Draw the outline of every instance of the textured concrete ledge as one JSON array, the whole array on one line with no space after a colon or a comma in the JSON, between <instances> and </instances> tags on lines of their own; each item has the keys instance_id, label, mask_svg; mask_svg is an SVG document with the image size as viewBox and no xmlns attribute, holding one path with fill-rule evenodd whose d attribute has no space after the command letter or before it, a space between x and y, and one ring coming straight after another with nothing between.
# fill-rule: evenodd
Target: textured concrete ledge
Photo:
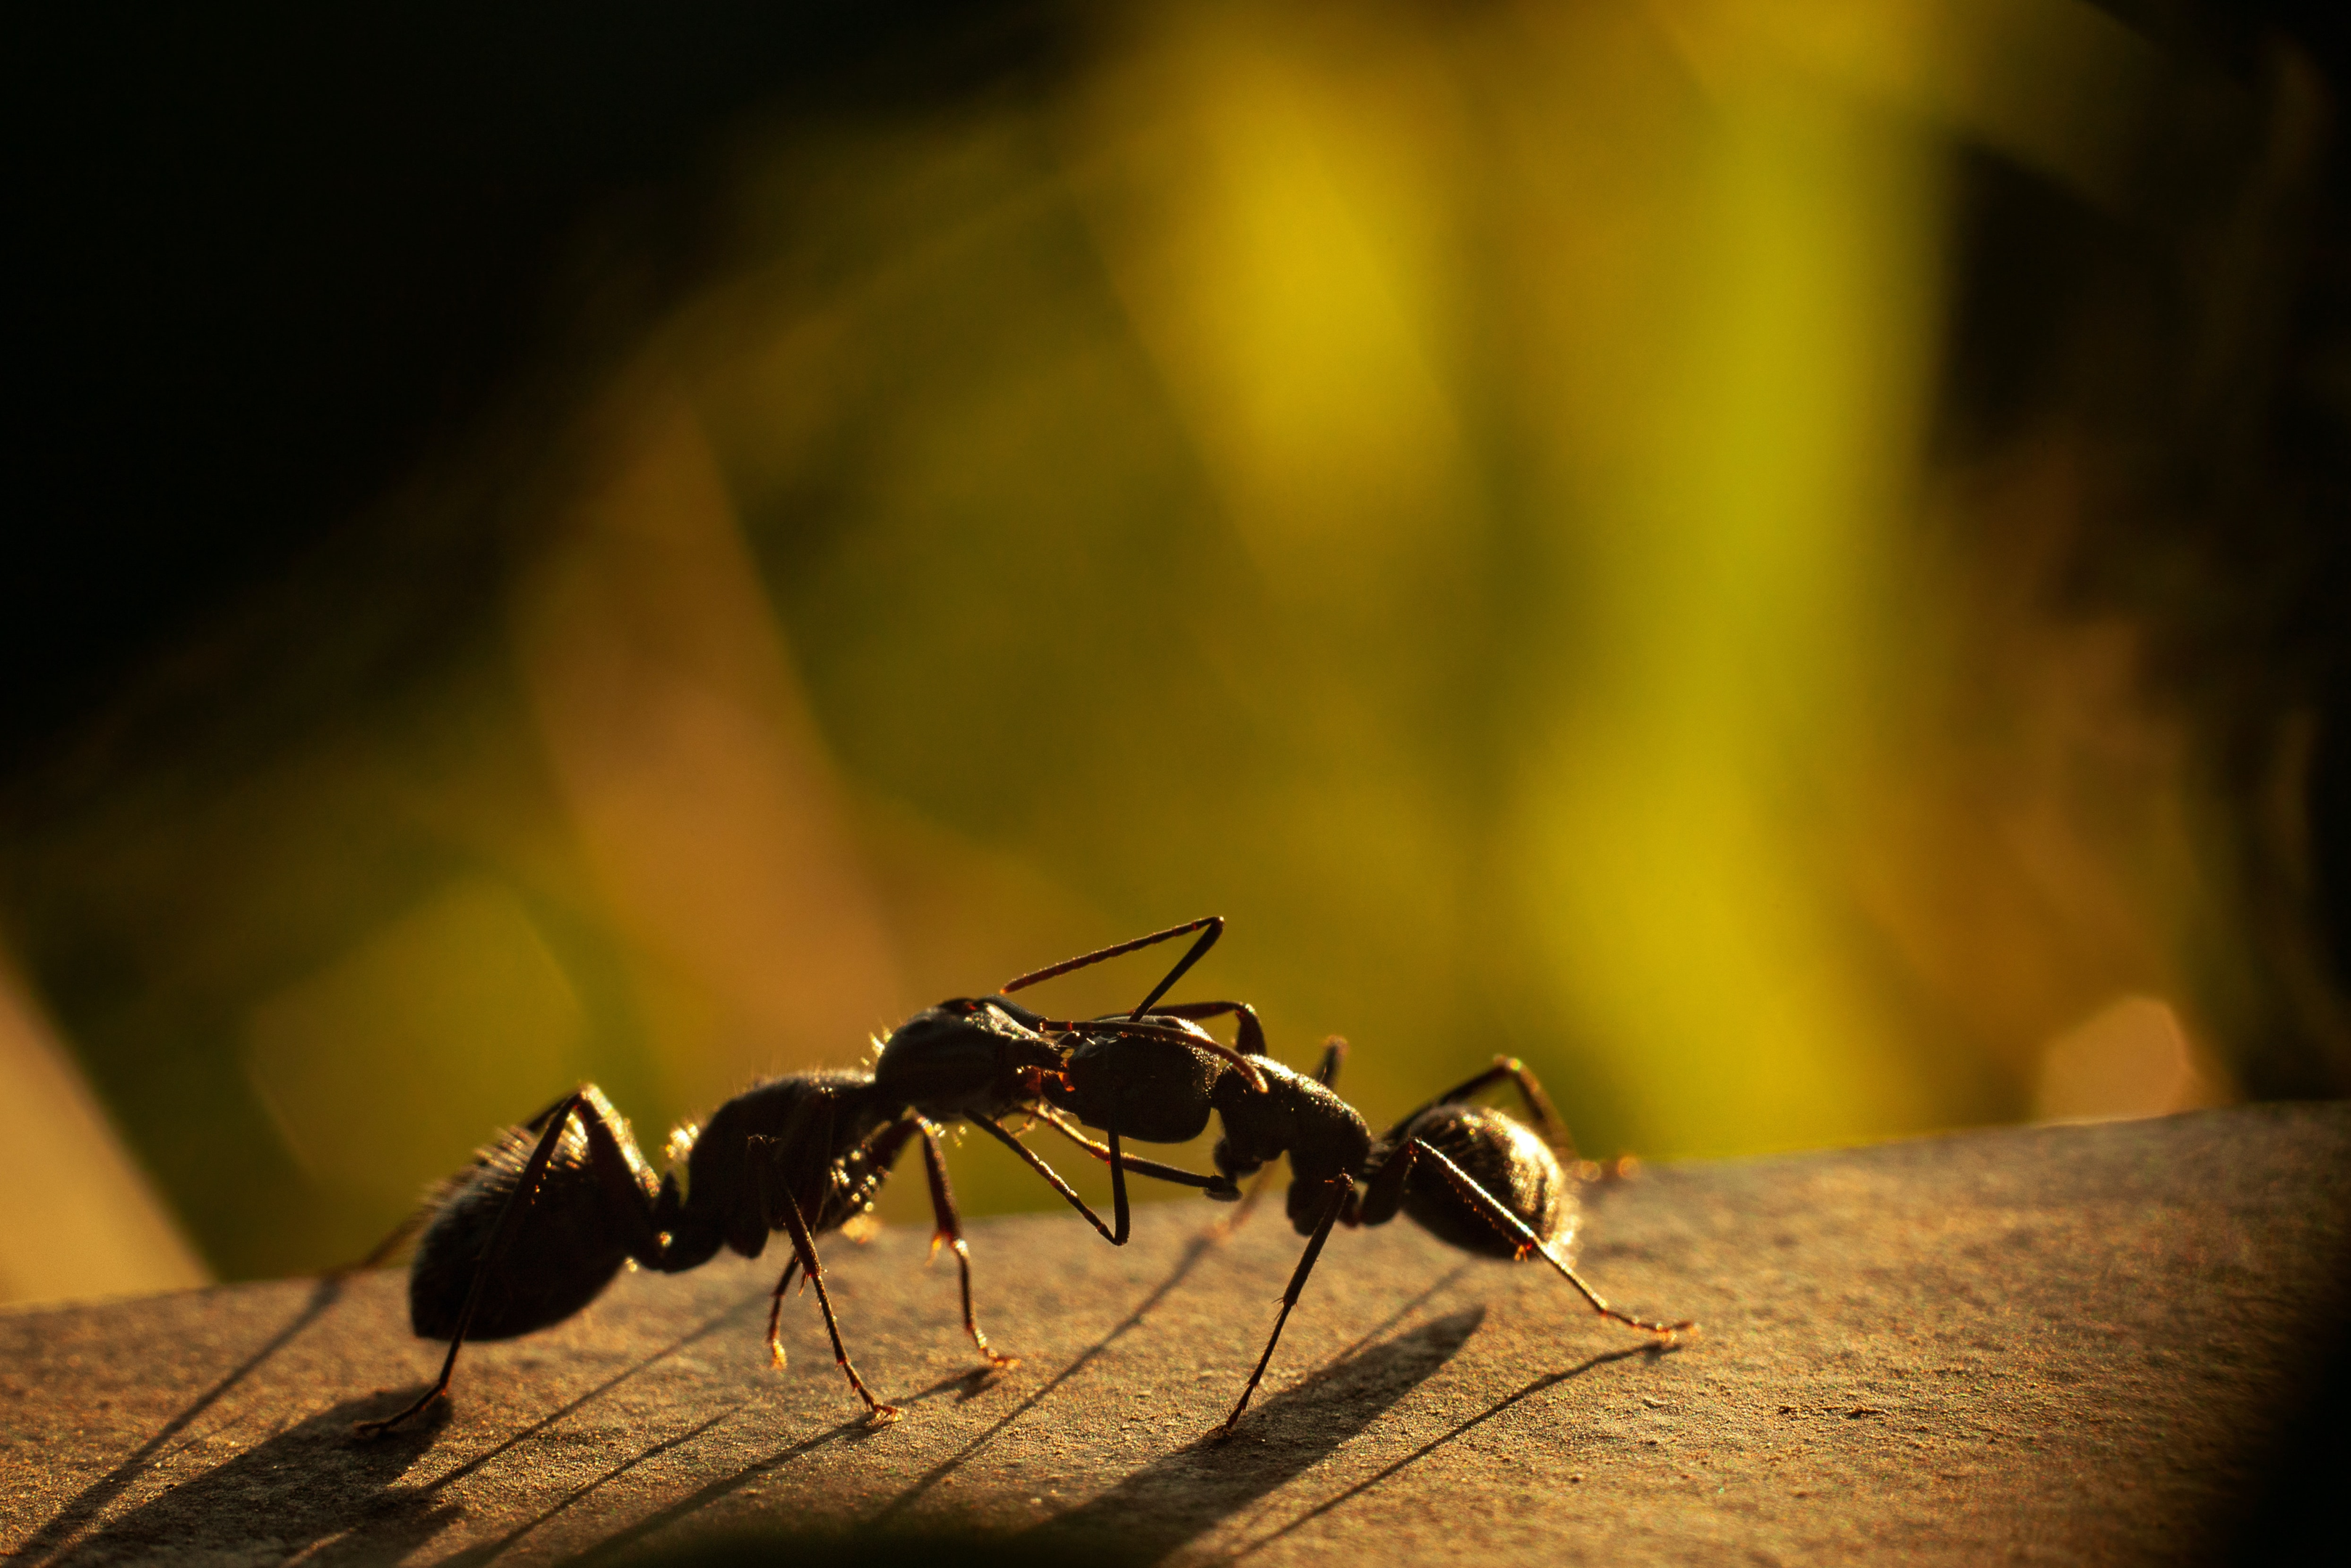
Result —
<instances>
[{"instance_id":1,"label":"textured concrete ledge","mask_svg":"<svg viewBox=\"0 0 2351 1568\"><path fill-rule=\"evenodd\" d=\"M1588 1274L1629 1307L1702 1319L1701 1335L1665 1355L1595 1319L1543 1271L1467 1260L1404 1225L1334 1238L1250 1420L1230 1442L1204 1442L1246 1375L1299 1244L1270 1211L1225 1246L1202 1243L1209 1205L1155 1206L1122 1252L1066 1215L1000 1218L973 1228L984 1320L1023 1364L996 1377L975 1375L956 1325L953 1270L921 1268L925 1237L903 1229L837 1253L837 1297L861 1366L905 1416L872 1428L831 1367L810 1297L788 1312L789 1370L770 1371L758 1343L770 1264L722 1263L676 1280L633 1275L571 1324L468 1354L448 1416L422 1431L355 1444L348 1427L423 1385L436 1353L404 1333L398 1274L368 1275L339 1289L298 1281L0 1315L0 1541L21 1563L647 1560L712 1554L746 1531L795 1535L803 1561L844 1530L867 1563L891 1555L872 1533L958 1532L921 1560L1156 1562L1242 1555L1267 1564L1396 1558L1470 1562L2191 1561L2241 1506L2269 1434L2339 1330L2351 1107L2252 1108L2095 1128L1994 1131L1850 1151L1659 1169L1597 1196L1582 1254Z\"/></svg>"}]
</instances>

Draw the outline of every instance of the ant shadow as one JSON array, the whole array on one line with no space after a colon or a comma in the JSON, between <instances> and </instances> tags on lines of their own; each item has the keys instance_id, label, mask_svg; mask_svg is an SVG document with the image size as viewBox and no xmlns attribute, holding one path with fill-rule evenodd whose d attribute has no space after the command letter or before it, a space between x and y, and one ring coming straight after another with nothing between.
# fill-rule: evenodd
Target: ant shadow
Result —
<instances>
[{"instance_id":1,"label":"ant shadow","mask_svg":"<svg viewBox=\"0 0 2351 1568\"><path fill-rule=\"evenodd\" d=\"M431 1484L436 1490L477 1471L502 1455L542 1433L569 1416L728 1323L756 1302L764 1301L767 1293L763 1291L717 1312L705 1322L489 1448L436 1478ZM715 1425L741 1406L735 1406L697 1430ZM622 1468L628 1469L652 1456L649 1452ZM663 1449L676 1445L674 1440L657 1447Z\"/></svg>"},{"instance_id":2,"label":"ant shadow","mask_svg":"<svg viewBox=\"0 0 2351 1568\"><path fill-rule=\"evenodd\" d=\"M1218 1247L1220 1237L1212 1231L1195 1236L1169 1275L1101 1339L1072 1360L980 1434L882 1507L869 1521L869 1528L889 1529L915 1503L961 1468L1008 1428L1105 1353L1113 1344L1137 1327L1193 1270L1202 1259ZM987 1368L926 1390L915 1397L931 1396L949 1386L975 1376L982 1381L971 1391L976 1394L989 1380Z\"/></svg>"},{"instance_id":3,"label":"ant shadow","mask_svg":"<svg viewBox=\"0 0 2351 1568\"><path fill-rule=\"evenodd\" d=\"M1667 1346L1650 1344L1633 1346L1596 1355L1571 1368L1538 1377L1480 1413L1462 1422L1369 1477L1351 1486L1276 1530L1254 1539L1233 1553L1232 1560L1248 1557L1328 1514L1363 1494L1384 1483L1486 1422L1541 1393L1612 1364L1641 1356L1653 1362L1672 1352Z\"/></svg>"},{"instance_id":4,"label":"ant shadow","mask_svg":"<svg viewBox=\"0 0 2351 1568\"><path fill-rule=\"evenodd\" d=\"M521 1541L601 1488L643 1464L691 1442L740 1412L746 1406L737 1403L676 1436L655 1443L611 1469L569 1492L553 1505L496 1540L479 1543L445 1559L440 1568L474 1568L493 1561Z\"/></svg>"},{"instance_id":5,"label":"ant shadow","mask_svg":"<svg viewBox=\"0 0 2351 1568\"><path fill-rule=\"evenodd\" d=\"M638 1543L815 1450L839 1441L867 1439L886 1429L862 1415L815 1436L792 1444L767 1458L697 1489L695 1492L602 1541L569 1561L573 1568L609 1562L626 1553ZM564 1507L650 1457L701 1435L715 1420L613 1469L564 1500L554 1510L502 1542L455 1560L469 1565L486 1562Z\"/></svg>"},{"instance_id":6,"label":"ant shadow","mask_svg":"<svg viewBox=\"0 0 2351 1568\"><path fill-rule=\"evenodd\" d=\"M1196 1237L1167 1277L1106 1333L971 1441L878 1511L866 1525L841 1539L862 1552L865 1544L897 1540L894 1522L906 1509L966 1463L983 1448L1144 1322L1218 1243L1214 1233ZM736 1473L714 1480L622 1531L603 1540L575 1561L597 1564L628 1553L632 1548L810 1452L837 1441L863 1439L883 1430L861 1416L795 1444ZM981 1367L940 1380L910 1395L893 1396L902 1406L954 1395L956 1404L967 1403L1001 1381L1001 1368ZM651 1449L579 1490L549 1512L499 1542L461 1555L458 1561L468 1568L488 1562L565 1507L652 1456ZM700 1428L656 1448L662 1451L699 1434ZM796 1537L801 1546L814 1550L813 1539Z\"/></svg>"},{"instance_id":7,"label":"ant shadow","mask_svg":"<svg viewBox=\"0 0 2351 1568\"><path fill-rule=\"evenodd\" d=\"M128 1458L70 1500L17 1550L20 1562L43 1563L78 1535L111 1503L152 1468L165 1447L218 1402L266 1364L339 1300L346 1283L345 1276L330 1275L319 1279L302 1307L279 1331L169 1421Z\"/></svg>"},{"instance_id":8,"label":"ant shadow","mask_svg":"<svg viewBox=\"0 0 2351 1568\"><path fill-rule=\"evenodd\" d=\"M319 1544L305 1562L395 1560L437 1532L462 1510L439 1499L454 1484L764 1301L766 1291L747 1297L469 1458L421 1484L393 1484L438 1441L449 1408L443 1404L409 1427L362 1442L352 1437L353 1423L400 1409L423 1388L350 1400L310 1417L107 1523L94 1535L81 1532L155 1464L168 1444L280 1352L340 1298L345 1280L330 1276L319 1281L301 1311L265 1343L163 1426L132 1455L76 1497L17 1551L16 1561L57 1568L151 1556L163 1542L180 1552L210 1544L226 1550L256 1540L277 1541L289 1556ZM691 1432L656 1446L612 1472L619 1474L695 1437L735 1413L732 1408ZM612 1478L611 1474L567 1497L544 1517L550 1518ZM499 1552L543 1521L542 1518L497 1544Z\"/></svg>"},{"instance_id":9,"label":"ant shadow","mask_svg":"<svg viewBox=\"0 0 2351 1568\"><path fill-rule=\"evenodd\" d=\"M1287 1483L1378 1420L1397 1402L1449 1362L1482 1323L1487 1309L1473 1305L1340 1359L1252 1408L1244 1425L1229 1437L1213 1432L1143 1469L1089 1502L1010 1538L1013 1543L1049 1556L1075 1556L1080 1550L1111 1552L1121 1563L1142 1565L1159 1562L1223 1521Z\"/></svg>"},{"instance_id":10,"label":"ant shadow","mask_svg":"<svg viewBox=\"0 0 2351 1568\"><path fill-rule=\"evenodd\" d=\"M815 1450L841 1440L865 1440L884 1429L861 1416L795 1444L735 1473L712 1482L632 1526L601 1541L572 1560L574 1563L599 1563L624 1554L639 1542ZM495 1541L481 1542L445 1560L441 1568L482 1568L587 1497L647 1462L689 1444L748 1407L748 1401L731 1406L690 1428L654 1444L566 1494L554 1504ZM469 1473L648 1365L708 1333L742 1310L739 1304L630 1369L430 1484L434 1490ZM958 1404L977 1396L1000 1377L998 1368L985 1367L940 1381L899 1401L909 1405L955 1392Z\"/></svg>"},{"instance_id":11,"label":"ant shadow","mask_svg":"<svg viewBox=\"0 0 2351 1568\"><path fill-rule=\"evenodd\" d=\"M109 1521L104 1527L47 1561L51 1568L73 1568L171 1557L250 1556L257 1551L328 1565L394 1560L415 1550L463 1513L457 1502L437 1499L435 1487L397 1486L398 1479L434 1444L439 1423L426 1422L365 1445L350 1441L352 1423L398 1409L413 1392L349 1400L312 1416L213 1469Z\"/></svg>"},{"instance_id":12,"label":"ant shadow","mask_svg":"<svg viewBox=\"0 0 2351 1568\"><path fill-rule=\"evenodd\" d=\"M720 1568L778 1560L890 1568L898 1563L1020 1564L1031 1568L1082 1563L1137 1568L1160 1562L1223 1520L1287 1482L1372 1424L1453 1357L1482 1323L1487 1309L1478 1305L1447 1315L1364 1350L1360 1344L1298 1384L1255 1406L1239 1437L1228 1440L1211 1434L1133 1474L1103 1496L1027 1531L1007 1535L953 1516L908 1526L898 1516L924 1482L864 1523L841 1533L768 1527L669 1545L658 1560ZM610 1563L724 1496L828 1443L871 1435L876 1429L861 1418L793 1445L735 1476L714 1482L573 1560L580 1565ZM1141 1318L1173 1280L1110 1335L1053 1380L1058 1384ZM969 1457L974 1445L925 1479L931 1484ZM476 1565L504 1548L504 1542L482 1554L454 1561Z\"/></svg>"}]
</instances>

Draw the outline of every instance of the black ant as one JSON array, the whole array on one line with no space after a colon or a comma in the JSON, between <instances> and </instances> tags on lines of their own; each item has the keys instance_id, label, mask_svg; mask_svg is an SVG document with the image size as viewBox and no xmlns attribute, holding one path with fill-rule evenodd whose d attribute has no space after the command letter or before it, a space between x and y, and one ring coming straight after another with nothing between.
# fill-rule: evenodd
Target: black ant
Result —
<instances>
[{"instance_id":1,"label":"black ant","mask_svg":"<svg viewBox=\"0 0 2351 1568\"><path fill-rule=\"evenodd\" d=\"M1260 1170L1287 1154L1293 1172L1285 1204L1294 1229L1308 1238L1265 1348L1220 1434L1230 1433L1263 1377L1280 1334L1335 1224L1378 1226L1403 1211L1441 1239L1475 1254L1520 1260L1539 1257L1562 1275L1601 1315L1672 1342L1677 1333L1696 1326L1687 1320L1668 1323L1637 1319L1610 1305L1564 1260L1581 1211L1577 1185L1554 1150L1571 1146L1563 1124L1536 1079L1518 1060L1498 1057L1492 1066L1407 1113L1374 1143L1365 1120L1332 1088L1345 1054L1345 1041L1333 1036L1317 1071L1310 1078L1268 1059L1252 1063L1267 1092L1246 1092L1229 1069L1211 1091L1224 1129L1212 1158L1228 1182ZM1540 1133L1499 1110L1468 1104L1469 1097L1507 1080L1514 1083Z\"/></svg>"},{"instance_id":2,"label":"black ant","mask_svg":"<svg viewBox=\"0 0 2351 1568\"><path fill-rule=\"evenodd\" d=\"M768 1331L771 1357L782 1365L779 1322L785 1293L799 1270L814 1286L838 1364L875 1420L898 1414L872 1395L849 1358L813 1241L866 1211L908 1142L921 1138L936 1228L933 1246L950 1246L959 1265L965 1329L991 1366L1013 1364L990 1346L973 1312L968 1255L938 1142L943 1124L965 1120L1012 1149L1115 1246L1129 1238L1128 1170L1237 1200L1237 1185L1124 1154L1120 1137L1181 1143L1204 1131L1211 1107L1267 1092L1262 1032L1247 1004L1217 1000L1151 1009L1221 936L1223 919L1212 915L1016 977L992 997L949 999L914 1016L883 1041L870 1071L814 1071L762 1082L719 1107L703 1128L683 1127L671 1138L668 1171L656 1181L622 1119L594 1084L574 1091L485 1152L410 1223L424 1225L410 1278L411 1322L417 1335L450 1343L435 1385L403 1411L357 1428L368 1437L406 1421L445 1394L463 1343L517 1336L562 1321L589 1304L629 1260L670 1274L703 1265L724 1246L756 1258L775 1230L789 1230L794 1250L774 1291ZM1199 937L1131 1013L1087 1020L1052 1019L1004 998L1033 984L1195 931ZM1046 1123L1110 1166L1114 1220L1108 1224L1002 1122L1016 1113ZM1218 1043L1196 1020L1238 1017L1242 1049ZM1105 1130L1107 1147L1085 1138L1056 1111ZM411 1227L403 1227L375 1256L387 1254Z\"/></svg>"}]
</instances>

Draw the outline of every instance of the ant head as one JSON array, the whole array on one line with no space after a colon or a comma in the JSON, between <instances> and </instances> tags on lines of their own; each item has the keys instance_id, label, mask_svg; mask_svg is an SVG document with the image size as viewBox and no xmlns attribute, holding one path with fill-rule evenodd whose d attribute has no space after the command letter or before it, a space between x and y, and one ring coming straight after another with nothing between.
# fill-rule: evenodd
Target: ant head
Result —
<instances>
[{"instance_id":1,"label":"ant head","mask_svg":"<svg viewBox=\"0 0 2351 1568\"><path fill-rule=\"evenodd\" d=\"M1067 1071L1048 1069L1035 1065L1024 1065L1014 1070L1014 1075L1023 1097L1050 1100L1058 1106L1068 1099L1072 1090Z\"/></svg>"},{"instance_id":2,"label":"ant head","mask_svg":"<svg viewBox=\"0 0 2351 1568\"><path fill-rule=\"evenodd\" d=\"M997 1042L997 1060L999 1075L1020 1085L1025 1094L1033 1095L1048 1082L1061 1082L1070 1054L1065 1038L1033 1034L1008 1035L999 1036Z\"/></svg>"},{"instance_id":3,"label":"ant head","mask_svg":"<svg viewBox=\"0 0 2351 1568\"><path fill-rule=\"evenodd\" d=\"M1044 1019L998 998L951 998L916 1015L892 1033L874 1066L875 1086L884 1101L919 1107L931 1116L1000 1115L1035 1093L1023 1088L1024 1072L1059 1073L1068 1052L1061 1038L1033 1027Z\"/></svg>"}]
</instances>

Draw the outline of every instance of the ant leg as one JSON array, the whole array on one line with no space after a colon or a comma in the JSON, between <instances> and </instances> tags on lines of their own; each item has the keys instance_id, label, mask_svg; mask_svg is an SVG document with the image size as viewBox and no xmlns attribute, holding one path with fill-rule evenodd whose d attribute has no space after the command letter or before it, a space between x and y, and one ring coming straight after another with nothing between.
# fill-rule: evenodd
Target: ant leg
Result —
<instances>
[{"instance_id":1,"label":"ant leg","mask_svg":"<svg viewBox=\"0 0 2351 1568\"><path fill-rule=\"evenodd\" d=\"M1334 1086L1336 1078L1348 1052L1348 1042L1342 1037L1334 1034L1326 1039L1323 1055L1314 1074L1315 1080L1327 1088Z\"/></svg>"},{"instance_id":2,"label":"ant leg","mask_svg":"<svg viewBox=\"0 0 2351 1568\"><path fill-rule=\"evenodd\" d=\"M1231 1212L1217 1220L1210 1228L1210 1234L1219 1241L1228 1239L1250 1216L1273 1181L1279 1170L1278 1165L1269 1165L1260 1171Z\"/></svg>"},{"instance_id":3,"label":"ant leg","mask_svg":"<svg viewBox=\"0 0 2351 1568\"><path fill-rule=\"evenodd\" d=\"M614 1113L601 1093L590 1085L565 1097L532 1120L540 1134L513 1190L507 1195L489 1239L483 1250L435 1384L413 1404L388 1418L354 1424L356 1437L373 1437L411 1418L447 1394L456 1360L489 1281L517 1239L563 1133L576 1116L586 1137L590 1163L610 1186L617 1179L643 1200L605 1117ZM632 1256L644 1244L642 1237L632 1242Z\"/></svg>"},{"instance_id":4,"label":"ant leg","mask_svg":"<svg viewBox=\"0 0 2351 1568\"><path fill-rule=\"evenodd\" d=\"M1111 1131L1108 1152L1113 1187L1115 1226L1109 1225L1035 1152L992 1119L975 1115L967 1118L1013 1150L1055 1189L1107 1239L1116 1246L1123 1246L1128 1239L1130 1214L1124 1181L1125 1165L1121 1155L1118 1134Z\"/></svg>"},{"instance_id":5,"label":"ant leg","mask_svg":"<svg viewBox=\"0 0 2351 1568\"><path fill-rule=\"evenodd\" d=\"M1456 1190L1519 1247L1519 1259L1540 1255L1585 1298L1600 1315L1656 1335L1669 1344L1677 1332L1696 1328L1694 1321L1684 1320L1670 1323L1638 1319L1611 1306L1520 1218L1445 1155L1423 1139L1415 1138L1399 1151L1392 1164L1408 1167L1416 1157L1431 1161ZM1392 1178L1400 1191L1404 1177Z\"/></svg>"},{"instance_id":6,"label":"ant leg","mask_svg":"<svg viewBox=\"0 0 2351 1568\"><path fill-rule=\"evenodd\" d=\"M781 1190L781 1209L792 1239L796 1262L814 1287L838 1365L876 1421L894 1420L899 1414L897 1407L883 1404L871 1393L853 1365L845 1348L808 1225L788 1185ZM778 1284L771 1310L770 1348L780 1364L780 1346L774 1337L783 1293L792 1275L792 1266L789 1263Z\"/></svg>"},{"instance_id":7,"label":"ant leg","mask_svg":"<svg viewBox=\"0 0 2351 1568\"><path fill-rule=\"evenodd\" d=\"M872 1155L877 1168L885 1172L893 1166L899 1152L922 1124L918 1117L909 1116L886 1125L870 1136L860 1147ZM772 1362L778 1369L788 1364L780 1338L780 1320L784 1300L801 1266L797 1251L788 1260L772 1295L767 1338ZM807 1118L797 1113L781 1138L788 1142L805 1129ZM767 1200L767 1176L763 1167L759 1178L764 1214L773 1209ZM828 1109L824 1142L830 1142L831 1122ZM800 1287L804 1293L808 1282L803 1277ZM766 1143L778 1140L759 1138L753 1141Z\"/></svg>"},{"instance_id":8,"label":"ant leg","mask_svg":"<svg viewBox=\"0 0 2351 1568\"><path fill-rule=\"evenodd\" d=\"M1400 1211L1409 1175L1415 1163L1414 1148L1420 1139L1400 1144L1390 1139L1375 1146L1375 1161L1364 1174L1363 1199L1359 1210L1360 1223L1368 1226L1384 1225ZM1504 1230L1499 1233L1516 1247L1520 1239L1517 1234ZM1384 1157L1377 1157L1377 1149L1385 1149Z\"/></svg>"},{"instance_id":9,"label":"ant leg","mask_svg":"<svg viewBox=\"0 0 2351 1568\"><path fill-rule=\"evenodd\" d=\"M926 1123L920 1127L935 1228L932 1242L933 1256L943 1243L950 1247L958 1265L964 1324L981 1354L991 1365L1001 1368L1018 1364L1018 1358L1002 1354L993 1349L977 1322L973 1302L969 1255L948 1182L944 1158L933 1128Z\"/></svg>"},{"instance_id":10,"label":"ant leg","mask_svg":"<svg viewBox=\"0 0 2351 1568\"><path fill-rule=\"evenodd\" d=\"M1539 1134L1572 1164L1579 1158L1572 1134L1533 1072L1516 1058L1497 1058L1496 1070L1506 1071L1515 1084Z\"/></svg>"},{"instance_id":11,"label":"ant leg","mask_svg":"<svg viewBox=\"0 0 2351 1568\"><path fill-rule=\"evenodd\" d=\"M1231 1015L1238 1019L1236 1048L1244 1056L1264 1056L1268 1054L1262 1026L1253 1007L1244 1001L1215 1000L1165 1005L1156 1009L1157 1015L1182 1019L1195 1022Z\"/></svg>"},{"instance_id":12,"label":"ant leg","mask_svg":"<svg viewBox=\"0 0 2351 1568\"><path fill-rule=\"evenodd\" d=\"M1508 1080L1514 1082L1539 1134L1573 1164L1577 1157L1572 1134L1533 1073L1518 1058L1497 1056L1492 1066L1437 1096L1398 1119L1384 1141L1396 1143L1414 1121L1438 1106L1463 1103L1487 1088Z\"/></svg>"},{"instance_id":13,"label":"ant leg","mask_svg":"<svg viewBox=\"0 0 2351 1568\"><path fill-rule=\"evenodd\" d=\"M1355 1191L1351 1178L1334 1178L1324 1208L1283 1295L1281 1308L1267 1344L1238 1400L1217 1431L1228 1435L1241 1416L1266 1371L1287 1321L1334 1226Z\"/></svg>"},{"instance_id":14,"label":"ant leg","mask_svg":"<svg viewBox=\"0 0 2351 1568\"><path fill-rule=\"evenodd\" d=\"M1033 1027L1041 1034L1089 1036L1100 1031L1116 1037L1144 1037L1169 1040L1221 1058L1232 1063L1257 1092L1263 1093L1268 1088L1257 1062L1260 1059L1220 1043L1202 1031L1186 1030L1124 1015L1113 1015L1108 1018L1087 1020L1041 1019Z\"/></svg>"},{"instance_id":15,"label":"ant leg","mask_svg":"<svg viewBox=\"0 0 2351 1568\"><path fill-rule=\"evenodd\" d=\"M799 1269L799 1256L796 1250L788 1260L777 1285L771 1294L771 1307L767 1333L767 1339L772 1364L780 1369L789 1364L787 1355L780 1342L780 1319L783 1302Z\"/></svg>"},{"instance_id":16,"label":"ant leg","mask_svg":"<svg viewBox=\"0 0 2351 1568\"><path fill-rule=\"evenodd\" d=\"M1229 1202L1237 1195L1222 1176L1207 1176L1122 1152L1119 1157L1125 1170L1176 1185L1206 1189L1209 1197ZM1105 1145L1098 1144L1050 1111L1031 1106L1030 1112L1040 1123L1046 1124L1105 1165L1112 1159L1112 1152Z\"/></svg>"},{"instance_id":17,"label":"ant leg","mask_svg":"<svg viewBox=\"0 0 2351 1568\"><path fill-rule=\"evenodd\" d=\"M1128 1017L1140 1018L1192 967L1215 945L1224 928L1222 916L1208 916L1174 926L1033 971L1007 982L998 993L1007 995L1059 976L1198 930L1203 934Z\"/></svg>"},{"instance_id":18,"label":"ant leg","mask_svg":"<svg viewBox=\"0 0 2351 1568\"><path fill-rule=\"evenodd\" d=\"M784 1303L791 1283L800 1267L799 1256L796 1249L789 1260L771 1294L770 1310L767 1332L767 1341L772 1365L779 1370L789 1365L788 1357L780 1340L780 1322Z\"/></svg>"},{"instance_id":19,"label":"ant leg","mask_svg":"<svg viewBox=\"0 0 2351 1568\"><path fill-rule=\"evenodd\" d=\"M809 1145L810 1133L815 1132L814 1147L830 1148L833 1124L832 1103L828 1100L804 1104L795 1112L779 1135L750 1137L760 1210L770 1227L779 1222L792 1238L793 1250L771 1295L768 1340L772 1364L780 1369L787 1360L780 1340L780 1320L784 1298L797 1273L806 1286L813 1283L838 1364L876 1420L893 1420L898 1413L895 1407L882 1405L869 1391L848 1355L823 1278L811 1231L787 1177L779 1193L770 1186L772 1162L758 1152L766 1147L790 1148ZM877 1144L903 1127L910 1131L918 1124L910 1117L882 1130L872 1140Z\"/></svg>"}]
</instances>

